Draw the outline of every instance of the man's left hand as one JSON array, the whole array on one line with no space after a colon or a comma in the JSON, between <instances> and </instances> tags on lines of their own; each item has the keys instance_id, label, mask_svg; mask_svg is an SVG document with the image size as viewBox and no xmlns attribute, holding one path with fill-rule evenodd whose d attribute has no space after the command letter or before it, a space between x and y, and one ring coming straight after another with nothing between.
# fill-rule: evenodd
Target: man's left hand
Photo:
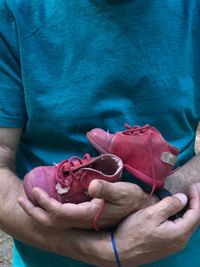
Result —
<instances>
[{"instance_id":1,"label":"man's left hand","mask_svg":"<svg viewBox=\"0 0 200 267\"><path fill-rule=\"evenodd\" d=\"M105 208L98 222L99 228L105 228L116 225L123 219L132 213L146 206L153 204L156 200L148 195L138 186L134 184L126 182L121 182L111 183L100 180L93 180L90 184L88 190L89 193L93 199L91 201L78 204L67 203L63 204L52 198L50 198L48 194L39 188L34 188L33 191L34 196L40 207L34 206L27 198L23 197L19 198L19 203L25 211L28 214L37 221L45 225L57 228L67 229L68 228L77 228L88 229L92 228L92 223L93 219L102 206L105 200Z\"/></svg>"}]
</instances>

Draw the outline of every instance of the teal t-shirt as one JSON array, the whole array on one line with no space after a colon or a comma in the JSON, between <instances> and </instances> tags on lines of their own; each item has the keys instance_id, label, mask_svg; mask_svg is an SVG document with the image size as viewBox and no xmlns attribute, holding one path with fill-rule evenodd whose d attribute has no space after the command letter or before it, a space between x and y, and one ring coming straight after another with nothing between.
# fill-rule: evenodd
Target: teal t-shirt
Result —
<instances>
[{"instance_id":1,"label":"teal t-shirt","mask_svg":"<svg viewBox=\"0 0 200 267\"><path fill-rule=\"evenodd\" d=\"M22 178L27 171L36 166L53 164L74 155L82 157L86 152L96 155L84 136L87 131L97 127L114 132L123 129L123 124L140 125L148 123L159 129L167 141L181 149L181 153L178 164L182 164L190 159L194 154L195 131L200 117L200 18L200 2L196 0L84 0L45 0L41 1L11 0L0 0L0 126L24 128L17 157L17 174ZM88 266L88 265L41 251L16 241L14 251L14 267L21 267L69 267ZM147 266L156 267L183 266L181 267L199 266L200 258L199 248L200 244L200 232L196 231L184 251Z\"/></svg>"}]
</instances>

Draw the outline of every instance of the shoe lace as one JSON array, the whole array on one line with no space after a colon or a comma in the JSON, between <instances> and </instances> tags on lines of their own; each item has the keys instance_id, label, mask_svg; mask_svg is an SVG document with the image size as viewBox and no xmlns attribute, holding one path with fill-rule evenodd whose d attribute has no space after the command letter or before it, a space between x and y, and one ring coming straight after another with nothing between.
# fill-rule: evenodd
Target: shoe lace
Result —
<instances>
[{"instance_id":1,"label":"shoe lace","mask_svg":"<svg viewBox=\"0 0 200 267\"><path fill-rule=\"evenodd\" d=\"M91 158L89 154L88 153L84 155L83 159L80 158L76 156L72 156L72 157L68 159L63 161L57 165L56 164L57 169L56 176L55 178L57 183L64 187L66 186L70 186L74 179L81 179L85 178L85 173L76 176L74 170L73 172L72 168L78 165L74 163L78 161L79 162L79 166L83 164L86 159L89 162Z\"/></svg>"},{"instance_id":2,"label":"shoe lace","mask_svg":"<svg viewBox=\"0 0 200 267\"><path fill-rule=\"evenodd\" d=\"M128 135L135 135L144 133L150 126L149 124L145 124L144 126L140 126L136 125L137 126L132 127L128 124L125 124L126 130L123 131L123 134Z\"/></svg>"}]
</instances>

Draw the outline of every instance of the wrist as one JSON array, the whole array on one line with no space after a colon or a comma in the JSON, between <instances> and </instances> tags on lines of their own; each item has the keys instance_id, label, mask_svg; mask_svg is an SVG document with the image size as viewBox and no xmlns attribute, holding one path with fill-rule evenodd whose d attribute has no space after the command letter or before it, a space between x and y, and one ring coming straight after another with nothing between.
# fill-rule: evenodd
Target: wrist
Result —
<instances>
[{"instance_id":1,"label":"wrist","mask_svg":"<svg viewBox=\"0 0 200 267\"><path fill-rule=\"evenodd\" d=\"M117 229L115 233L115 244L120 262L123 267L129 266L134 267L141 265L141 262L140 255L142 255L140 245L138 242L140 242L140 236L139 236L136 234L134 239L133 239L126 235L126 230L123 233L121 230ZM115 267L118 265L116 264L115 264Z\"/></svg>"},{"instance_id":2,"label":"wrist","mask_svg":"<svg viewBox=\"0 0 200 267\"><path fill-rule=\"evenodd\" d=\"M96 266L113 267L117 266L113 263L115 262L113 253L112 252L112 248L109 234L105 232L97 232L88 230L74 229L61 230L57 230L55 234L51 238L51 252L83 262Z\"/></svg>"},{"instance_id":3,"label":"wrist","mask_svg":"<svg viewBox=\"0 0 200 267\"><path fill-rule=\"evenodd\" d=\"M200 155L196 155L190 160L182 166L176 170L176 171L166 178L165 183L165 187L173 194L180 192L183 193L187 194L190 186L195 183L198 183L200 180Z\"/></svg>"},{"instance_id":4,"label":"wrist","mask_svg":"<svg viewBox=\"0 0 200 267\"><path fill-rule=\"evenodd\" d=\"M183 170L179 169L177 171L170 175L171 176L166 177L165 182L165 187L171 194L182 193L186 193L187 195L188 188L189 186L187 180L182 173L182 171Z\"/></svg>"},{"instance_id":5,"label":"wrist","mask_svg":"<svg viewBox=\"0 0 200 267\"><path fill-rule=\"evenodd\" d=\"M88 240L84 240L88 242L88 247L84 246L84 254L85 254L87 258L91 256L92 262L95 266L115 267L116 267L116 262L112 246L111 240L110 233L103 231L101 232L92 232L91 236Z\"/></svg>"},{"instance_id":6,"label":"wrist","mask_svg":"<svg viewBox=\"0 0 200 267\"><path fill-rule=\"evenodd\" d=\"M2 185L0 191L0 223L0 228L14 238L23 242L42 249L48 250L49 246L47 239L50 234L49 228L43 226L36 223L31 217L27 215L18 203L18 199L20 195L24 194L23 183L16 175L13 171L7 168L0 168L0 179Z\"/></svg>"}]
</instances>

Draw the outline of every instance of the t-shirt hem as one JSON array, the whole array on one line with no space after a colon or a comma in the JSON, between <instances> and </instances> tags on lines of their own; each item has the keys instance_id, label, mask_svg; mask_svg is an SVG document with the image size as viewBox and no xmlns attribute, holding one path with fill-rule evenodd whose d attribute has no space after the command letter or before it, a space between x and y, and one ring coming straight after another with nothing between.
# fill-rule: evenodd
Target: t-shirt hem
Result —
<instances>
[{"instance_id":1,"label":"t-shirt hem","mask_svg":"<svg viewBox=\"0 0 200 267\"><path fill-rule=\"evenodd\" d=\"M13 119L12 117L12 119L0 117L0 127L16 128L24 128L25 124L25 120L21 118L17 118Z\"/></svg>"}]
</instances>

